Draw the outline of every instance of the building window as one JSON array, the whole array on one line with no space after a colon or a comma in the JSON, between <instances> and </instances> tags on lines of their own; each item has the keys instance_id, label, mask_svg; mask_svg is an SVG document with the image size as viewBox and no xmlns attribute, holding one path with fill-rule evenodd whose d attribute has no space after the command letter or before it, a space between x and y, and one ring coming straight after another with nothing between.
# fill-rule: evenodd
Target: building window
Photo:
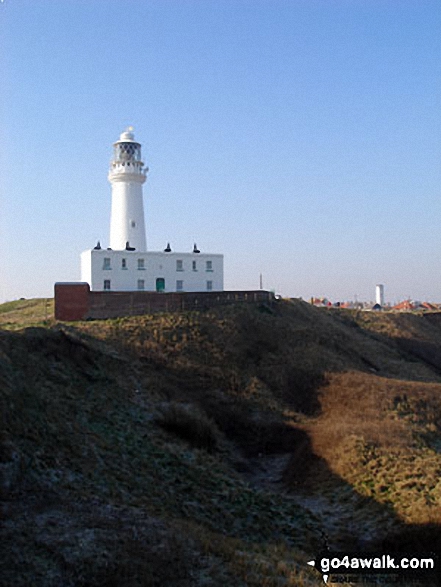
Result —
<instances>
[{"instance_id":1,"label":"building window","mask_svg":"<svg viewBox=\"0 0 441 587\"><path fill-rule=\"evenodd\" d=\"M136 222L132 220L131 221L131 227L134 228L136 227Z\"/></svg>"},{"instance_id":2,"label":"building window","mask_svg":"<svg viewBox=\"0 0 441 587\"><path fill-rule=\"evenodd\" d=\"M209 279L206 283L207 288L206 286L207 291L212 291L213 287L213 282L210 280Z\"/></svg>"},{"instance_id":3,"label":"building window","mask_svg":"<svg viewBox=\"0 0 441 587\"><path fill-rule=\"evenodd\" d=\"M127 269L127 261L124 257L122 260L122 269Z\"/></svg>"},{"instance_id":4,"label":"building window","mask_svg":"<svg viewBox=\"0 0 441 587\"><path fill-rule=\"evenodd\" d=\"M182 271L184 270L183 265L183 261L181 260L177 260L176 263L176 270L178 271Z\"/></svg>"},{"instance_id":5,"label":"building window","mask_svg":"<svg viewBox=\"0 0 441 587\"><path fill-rule=\"evenodd\" d=\"M138 290L144 290L145 288L145 281L141 279L138 279L137 284Z\"/></svg>"},{"instance_id":6,"label":"building window","mask_svg":"<svg viewBox=\"0 0 441 587\"><path fill-rule=\"evenodd\" d=\"M209 261L206 261L206 271L213 271L212 265L212 261L211 260L207 260Z\"/></svg>"},{"instance_id":7,"label":"building window","mask_svg":"<svg viewBox=\"0 0 441 587\"><path fill-rule=\"evenodd\" d=\"M109 280L104 280L104 284L103 289L106 290L110 290L111 288L111 281Z\"/></svg>"},{"instance_id":8,"label":"building window","mask_svg":"<svg viewBox=\"0 0 441 587\"><path fill-rule=\"evenodd\" d=\"M111 259L109 258L104 258L103 263L103 270L110 270L111 268Z\"/></svg>"},{"instance_id":9,"label":"building window","mask_svg":"<svg viewBox=\"0 0 441 587\"><path fill-rule=\"evenodd\" d=\"M138 259L138 270L145 270L145 260L143 259Z\"/></svg>"},{"instance_id":10,"label":"building window","mask_svg":"<svg viewBox=\"0 0 441 587\"><path fill-rule=\"evenodd\" d=\"M176 283L176 291L183 291L183 280L177 280Z\"/></svg>"},{"instance_id":11,"label":"building window","mask_svg":"<svg viewBox=\"0 0 441 587\"><path fill-rule=\"evenodd\" d=\"M192 262L192 269L193 271L197 271L197 263L194 259Z\"/></svg>"}]
</instances>

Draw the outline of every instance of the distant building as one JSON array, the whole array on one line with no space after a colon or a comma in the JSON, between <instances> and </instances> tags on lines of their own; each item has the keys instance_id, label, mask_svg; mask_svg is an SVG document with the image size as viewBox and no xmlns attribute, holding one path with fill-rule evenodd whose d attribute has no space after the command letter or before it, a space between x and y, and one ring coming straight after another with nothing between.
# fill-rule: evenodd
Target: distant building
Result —
<instances>
[{"instance_id":1,"label":"distant building","mask_svg":"<svg viewBox=\"0 0 441 587\"><path fill-rule=\"evenodd\" d=\"M332 307L332 302L330 302L327 298L323 297L319 298L312 297L310 301L311 304L318 307Z\"/></svg>"},{"instance_id":2,"label":"distant building","mask_svg":"<svg viewBox=\"0 0 441 587\"><path fill-rule=\"evenodd\" d=\"M414 300L405 300L393 306L392 310L403 311L419 310L438 311L441 309L439 304L435 304L427 302L423 302Z\"/></svg>"},{"instance_id":3,"label":"distant building","mask_svg":"<svg viewBox=\"0 0 441 587\"><path fill-rule=\"evenodd\" d=\"M102 248L99 242L94 248L84 251L81 256L81 281L88 283L92 291L132 291L187 292L223 291L223 254L201 253L195 243L191 252L174 252L168 243L164 251L147 251L144 217L142 186L146 180L148 169L141 160L141 144L135 141L133 130L130 126L114 144L114 153L108 177L112 187L112 200L110 230L110 243L108 248Z\"/></svg>"},{"instance_id":4,"label":"distant building","mask_svg":"<svg viewBox=\"0 0 441 587\"><path fill-rule=\"evenodd\" d=\"M384 285L382 284L377 284L376 287L376 300L375 298L376 304L377 304L382 307L384 307L385 303L384 294Z\"/></svg>"},{"instance_id":5,"label":"distant building","mask_svg":"<svg viewBox=\"0 0 441 587\"><path fill-rule=\"evenodd\" d=\"M392 309L398 311L409 311L418 309L420 306L420 302L418 302L410 300L405 300L395 305Z\"/></svg>"}]
</instances>

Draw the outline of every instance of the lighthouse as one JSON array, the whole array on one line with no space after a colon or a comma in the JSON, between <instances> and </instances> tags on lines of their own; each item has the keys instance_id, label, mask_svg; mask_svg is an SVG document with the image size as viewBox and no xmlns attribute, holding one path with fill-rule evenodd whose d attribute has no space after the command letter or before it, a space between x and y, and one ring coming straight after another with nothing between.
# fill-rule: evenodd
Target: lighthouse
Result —
<instances>
[{"instance_id":1,"label":"lighthouse","mask_svg":"<svg viewBox=\"0 0 441 587\"><path fill-rule=\"evenodd\" d=\"M165 248L158 251L147 251L144 217L143 198L143 188L148 170L144 165L141 155L141 144L136 142L132 127L128 127L113 145L113 154L108 175L112 191L109 247L102 246L102 239L98 240L95 247L84 251L81 255L81 281L88 284L91 291L104 292L144 291L161 293L184 292L223 291L223 255L202 252L194 241L190 241L188 250L184 252L175 251L169 244L174 241L168 235L164 235Z\"/></svg>"},{"instance_id":2,"label":"lighthouse","mask_svg":"<svg viewBox=\"0 0 441 587\"><path fill-rule=\"evenodd\" d=\"M146 180L148 168L144 166L141 156L141 144L135 141L132 127L128 127L120 136L119 140L115 142L113 146L114 150L108 177L112 187L111 217L110 228L110 248L114 250L124 250L128 247L140 252L147 252L143 202L143 184Z\"/></svg>"}]
</instances>

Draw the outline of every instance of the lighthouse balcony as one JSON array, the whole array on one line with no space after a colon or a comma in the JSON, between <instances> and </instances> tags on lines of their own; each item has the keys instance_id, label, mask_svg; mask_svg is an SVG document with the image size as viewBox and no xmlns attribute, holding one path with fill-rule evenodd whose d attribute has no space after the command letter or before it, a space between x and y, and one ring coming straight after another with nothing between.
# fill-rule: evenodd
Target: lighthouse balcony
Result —
<instances>
[{"instance_id":1,"label":"lighthouse balcony","mask_svg":"<svg viewBox=\"0 0 441 587\"><path fill-rule=\"evenodd\" d=\"M147 169L139 167L134 165L126 164L118 164L111 167L109 171L109 180L114 181L135 181L144 183L146 179Z\"/></svg>"},{"instance_id":2,"label":"lighthouse balcony","mask_svg":"<svg viewBox=\"0 0 441 587\"><path fill-rule=\"evenodd\" d=\"M147 169L143 167L143 162L134 161L116 162L112 161L110 169L113 171L134 173L146 173Z\"/></svg>"}]
</instances>

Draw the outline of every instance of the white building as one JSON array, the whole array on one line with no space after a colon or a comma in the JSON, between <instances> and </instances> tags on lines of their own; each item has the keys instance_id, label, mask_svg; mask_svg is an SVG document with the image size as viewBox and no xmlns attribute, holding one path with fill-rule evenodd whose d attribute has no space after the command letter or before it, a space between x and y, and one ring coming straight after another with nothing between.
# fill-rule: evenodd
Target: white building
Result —
<instances>
[{"instance_id":1,"label":"white building","mask_svg":"<svg viewBox=\"0 0 441 587\"><path fill-rule=\"evenodd\" d=\"M180 253L172 251L169 245L163 251L147 252L144 218L142 186L146 179L148 168L144 167L141 157L141 145L135 141L132 129L130 128L121 134L120 138L114 145L114 154L108 177L112 187L112 199L109 248L103 249L99 243L94 249L84 251L81 256L81 281L89 283L91 291L129 291L138 290L168 292L180 292L223 291L223 255L200 253L195 244L192 252Z\"/></svg>"},{"instance_id":2,"label":"white building","mask_svg":"<svg viewBox=\"0 0 441 587\"><path fill-rule=\"evenodd\" d=\"M385 303L384 292L384 285L382 284L377 284L376 287L376 304L381 305L379 306L384 307Z\"/></svg>"}]
</instances>

